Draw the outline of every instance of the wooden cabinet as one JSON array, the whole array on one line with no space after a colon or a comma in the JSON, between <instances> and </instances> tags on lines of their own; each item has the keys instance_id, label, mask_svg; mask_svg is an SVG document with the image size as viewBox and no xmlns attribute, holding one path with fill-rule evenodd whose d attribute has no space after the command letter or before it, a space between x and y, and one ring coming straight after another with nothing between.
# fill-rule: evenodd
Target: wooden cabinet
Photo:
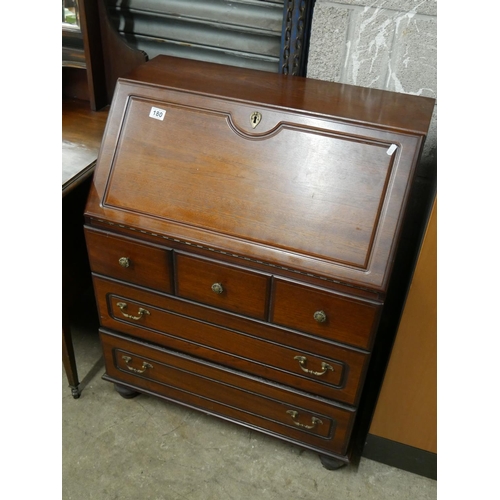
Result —
<instances>
[{"instance_id":1,"label":"wooden cabinet","mask_svg":"<svg viewBox=\"0 0 500 500\"><path fill-rule=\"evenodd\" d=\"M192 407L319 452L326 467L335 468L349 461L358 408L384 304L412 181L434 105L430 99L160 56L118 81L85 213L85 230L100 319L107 378L125 398L144 392Z\"/></svg>"},{"instance_id":2,"label":"wooden cabinet","mask_svg":"<svg viewBox=\"0 0 500 500\"><path fill-rule=\"evenodd\" d=\"M396 338L367 439L366 456L388 464L430 477L437 478L437 200L435 199L430 215Z\"/></svg>"},{"instance_id":3,"label":"wooden cabinet","mask_svg":"<svg viewBox=\"0 0 500 500\"><path fill-rule=\"evenodd\" d=\"M85 101L80 101L63 99L62 104L62 353L63 363L72 395L77 399L80 395L80 385L71 332L71 309L84 291L91 286L91 278L82 224L84 211L92 176L107 118L107 111L93 112Z\"/></svg>"},{"instance_id":4,"label":"wooden cabinet","mask_svg":"<svg viewBox=\"0 0 500 500\"><path fill-rule=\"evenodd\" d=\"M147 60L146 54L129 47L110 26L102 0L80 0L71 3L76 5L80 27L74 26L69 30L63 23L62 34L62 181L63 213L62 238L63 242L62 325L62 346L63 362L73 397L78 399L81 391L71 333L71 309L73 304L90 285L90 273L81 223L89 185L96 161L108 113L108 108L116 80L119 76Z\"/></svg>"}]
</instances>

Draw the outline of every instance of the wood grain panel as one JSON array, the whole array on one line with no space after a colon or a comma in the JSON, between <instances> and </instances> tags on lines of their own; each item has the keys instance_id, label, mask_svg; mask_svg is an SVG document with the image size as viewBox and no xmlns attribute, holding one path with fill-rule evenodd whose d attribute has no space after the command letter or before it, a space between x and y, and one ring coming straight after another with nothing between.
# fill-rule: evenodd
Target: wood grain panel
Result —
<instances>
[{"instance_id":1,"label":"wood grain panel","mask_svg":"<svg viewBox=\"0 0 500 500\"><path fill-rule=\"evenodd\" d=\"M87 216L103 220L112 220L126 228L133 228L171 237L181 241L320 276L378 291L386 289L408 195L407 187L413 175L433 104L432 100L385 92L367 92L359 88L297 78L293 83L268 73L186 61L160 56L133 73L140 81L119 80L87 208ZM251 109L262 113L262 121L254 130L250 126ZM162 121L150 116L153 106L164 110ZM406 116L411 116L414 134L409 132ZM198 85L200 71L204 75L202 87ZM183 74L181 91L177 88L180 84L179 72Z\"/></svg>"},{"instance_id":2,"label":"wood grain panel","mask_svg":"<svg viewBox=\"0 0 500 500\"><path fill-rule=\"evenodd\" d=\"M130 285L94 276L93 281L101 324L107 328L125 333L159 345L262 377L352 405L357 405L369 358L367 353L310 337L292 331L199 305L164 294L153 293ZM306 357L305 368L319 371L324 360L336 370L321 377L303 371L296 356ZM136 314L141 306L152 314L145 314L138 320L126 319L116 305L117 301L127 303L129 312Z\"/></svg>"},{"instance_id":3,"label":"wood grain panel","mask_svg":"<svg viewBox=\"0 0 500 500\"><path fill-rule=\"evenodd\" d=\"M121 135L121 144L113 165L113 172L104 205L135 212L139 209L146 215L170 219L174 213L176 222L261 243L332 260L366 270L385 197L394 155L386 154L392 144L347 139L325 130L317 130L284 123L290 116L275 117L269 125L270 131L263 127L270 111L259 106L264 120L253 136L238 132L227 123L238 108L229 115L159 102L131 98ZM151 119L149 115L152 107L166 110L163 120ZM250 128L251 107L239 120L240 127ZM193 135L196 130L204 130L203 134ZM178 148L187 141L190 147ZM197 186L207 187L201 191Z\"/></svg>"},{"instance_id":4,"label":"wood grain panel","mask_svg":"<svg viewBox=\"0 0 500 500\"><path fill-rule=\"evenodd\" d=\"M370 430L372 434L437 454L437 363L436 359L437 345L437 207L435 201L426 232L393 350Z\"/></svg>"},{"instance_id":5,"label":"wood grain panel","mask_svg":"<svg viewBox=\"0 0 500 500\"><path fill-rule=\"evenodd\" d=\"M384 368L376 350L385 336L376 334L401 239L415 171L434 106L432 99L309 80L160 56L118 81L85 213L87 228L105 228L118 239L142 239L144 243L124 249L132 262L150 263L151 268L140 275L151 279L171 274L174 288L161 291L154 283L135 282L115 266L123 253L121 244L116 250L106 241L89 241L91 260L104 265L94 279L101 321L102 337L106 360L106 379L128 388L185 404L348 462L354 443L351 439L355 412L371 417L381 378L368 377L366 368ZM373 399L367 405L363 385L367 380ZM166 254L173 256L167 270L158 265ZM261 114L260 122L250 121Z\"/></svg>"},{"instance_id":6,"label":"wood grain panel","mask_svg":"<svg viewBox=\"0 0 500 500\"><path fill-rule=\"evenodd\" d=\"M62 185L63 197L92 174L99 151L108 115L108 109L99 112L91 111L87 102L74 99L62 99Z\"/></svg>"},{"instance_id":7,"label":"wood grain panel","mask_svg":"<svg viewBox=\"0 0 500 500\"><path fill-rule=\"evenodd\" d=\"M96 231L85 227L85 235L88 247L91 268L94 273L110 275L114 278L145 286L168 293L172 291L171 251L165 248L144 244L139 241L115 236L110 233ZM125 267L120 263L120 259L126 259Z\"/></svg>"},{"instance_id":8,"label":"wood grain panel","mask_svg":"<svg viewBox=\"0 0 500 500\"><path fill-rule=\"evenodd\" d=\"M356 411L341 407L332 402L249 377L174 352L161 349L115 335L100 329L106 365L106 376L140 390L145 389L172 400L187 404L234 421L247 424L261 430L267 430L301 444L335 454L345 455L354 417ZM127 364L122 356L130 358ZM290 411L296 412L295 416L290 415ZM315 425L313 418L319 419Z\"/></svg>"},{"instance_id":9,"label":"wood grain panel","mask_svg":"<svg viewBox=\"0 0 500 500\"><path fill-rule=\"evenodd\" d=\"M364 349L369 349L372 343L382 305L370 302L359 300L355 297L336 294L329 291L279 279L275 279L274 298L271 320L273 323ZM318 322L314 316L317 311L325 314L324 322Z\"/></svg>"},{"instance_id":10,"label":"wood grain panel","mask_svg":"<svg viewBox=\"0 0 500 500\"><path fill-rule=\"evenodd\" d=\"M231 266L226 265L203 259L195 258L189 255L176 253L176 292L178 296L216 307L263 320L267 318L268 291L270 284L270 276ZM214 292L212 287L218 285L222 288L220 293Z\"/></svg>"}]
</instances>

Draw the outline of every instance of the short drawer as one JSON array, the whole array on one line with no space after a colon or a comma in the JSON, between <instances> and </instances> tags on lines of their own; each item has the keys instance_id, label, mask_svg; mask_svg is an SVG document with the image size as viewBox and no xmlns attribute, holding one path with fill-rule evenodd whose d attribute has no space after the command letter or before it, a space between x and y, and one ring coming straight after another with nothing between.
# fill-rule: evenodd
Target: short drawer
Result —
<instances>
[{"instance_id":1,"label":"short drawer","mask_svg":"<svg viewBox=\"0 0 500 500\"><path fill-rule=\"evenodd\" d=\"M255 325L255 330L240 324L241 330L212 324L186 316L179 299L162 296L120 284L94 278L94 284L102 326L172 349L205 359L243 372L258 376L308 392L353 405L357 403L369 358L368 354L315 339L305 339L301 336L276 327ZM256 331L262 338L255 337ZM194 311L199 316L204 316Z\"/></svg>"},{"instance_id":2,"label":"short drawer","mask_svg":"<svg viewBox=\"0 0 500 500\"><path fill-rule=\"evenodd\" d=\"M162 247L147 244L105 232L98 231L85 227L85 233L91 269L93 272L147 287L168 293L172 293L173 288L171 251Z\"/></svg>"},{"instance_id":3,"label":"short drawer","mask_svg":"<svg viewBox=\"0 0 500 500\"><path fill-rule=\"evenodd\" d=\"M314 449L342 455L346 453L351 430L356 411L340 407L328 401L254 378L241 375L237 373L197 359L129 339L101 330L101 340L104 352L106 369L106 379L155 394L163 397L257 429L285 438Z\"/></svg>"},{"instance_id":4,"label":"short drawer","mask_svg":"<svg viewBox=\"0 0 500 500\"><path fill-rule=\"evenodd\" d=\"M275 283L271 321L276 324L365 349L370 348L377 325L381 309L381 305L341 295L325 290L277 279Z\"/></svg>"},{"instance_id":5,"label":"short drawer","mask_svg":"<svg viewBox=\"0 0 500 500\"><path fill-rule=\"evenodd\" d=\"M212 306L258 319L266 319L268 308L268 296L270 277L267 275L228 265L221 264L208 260L176 252L176 294L181 297Z\"/></svg>"}]
</instances>

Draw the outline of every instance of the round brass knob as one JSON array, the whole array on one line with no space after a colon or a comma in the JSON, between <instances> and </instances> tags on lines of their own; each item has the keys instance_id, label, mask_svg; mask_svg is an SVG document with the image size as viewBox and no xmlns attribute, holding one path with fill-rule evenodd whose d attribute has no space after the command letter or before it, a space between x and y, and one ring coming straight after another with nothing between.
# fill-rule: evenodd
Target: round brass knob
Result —
<instances>
[{"instance_id":1,"label":"round brass knob","mask_svg":"<svg viewBox=\"0 0 500 500\"><path fill-rule=\"evenodd\" d=\"M313 316L316 322L317 321L318 323L322 323L326 321L327 317L324 311L320 310L321 311L316 311Z\"/></svg>"},{"instance_id":2,"label":"round brass knob","mask_svg":"<svg viewBox=\"0 0 500 500\"><path fill-rule=\"evenodd\" d=\"M121 257L119 260L119 263L122 267L127 268L131 265L130 264L129 258L125 257Z\"/></svg>"},{"instance_id":3,"label":"round brass knob","mask_svg":"<svg viewBox=\"0 0 500 500\"><path fill-rule=\"evenodd\" d=\"M222 294L224 290L221 283L214 283L211 287L212 291L218 294Z\"/></svg>"}]
</instances>

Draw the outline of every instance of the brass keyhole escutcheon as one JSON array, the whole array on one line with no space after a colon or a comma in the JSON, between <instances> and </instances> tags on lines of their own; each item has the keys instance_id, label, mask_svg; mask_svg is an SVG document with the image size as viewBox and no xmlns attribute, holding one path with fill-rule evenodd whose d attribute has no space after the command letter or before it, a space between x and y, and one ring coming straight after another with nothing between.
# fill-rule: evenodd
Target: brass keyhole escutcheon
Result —
<instances>
[{"instance_id":1,"label":"brass keyhole escutcheon","mask_svg":"<svg viewBox=\"0 0 500 500\"><path fill-rule=\"evenodd\" d=\"M256 111L251 114L250 119L251 124L252 128L256 128L257 126L260 122L262 118L262 116L260 112Z\"/></svg>"}]
</instances>

